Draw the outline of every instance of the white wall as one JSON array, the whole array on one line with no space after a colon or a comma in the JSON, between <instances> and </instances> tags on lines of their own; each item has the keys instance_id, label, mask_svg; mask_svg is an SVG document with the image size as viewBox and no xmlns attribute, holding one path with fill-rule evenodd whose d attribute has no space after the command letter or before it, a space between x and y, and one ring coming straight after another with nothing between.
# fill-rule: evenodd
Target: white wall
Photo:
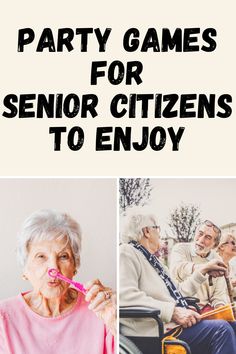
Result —
<instances>
[{"instance_id":1,"label":"white wall","mask_svg":"<svg viewBox=\"0 0 236 354\"><path fill-rule=\"evenodd\" d=\"M51 208L68 213L80 223L83 232L81 262L81 267L76 278L83 282L95 278L99 278L106 284L115 288L116 284L116 188L116 179L80 179L42 178L38 179L26 178L9 179L4 178L0 180L0 243L1 247L0 268L0 300L27 290L31 288L29 283L21 279L22 273L20 267L17 263L15 254L17 235L23 221L32 212L42 208Z\"/></svg>"},{"instance_id":2,"label":"white wall","mask_svg":"<svg viewBox=\"0 0 236 354\"><path fill-rule=\"evenodd\" d=\"M202 213L202 220L208 219L220 226L230 223L236 222L235 204L236 202L236 178L164 178L156 179L152 178L151 182L154 187L149 205L155 211L161 226L163 237L165 234L165 230L171 236L171 231L168 225L168 221L171 211L182 203L191 203L199 206Z\"/></svg>"}]
</instances>

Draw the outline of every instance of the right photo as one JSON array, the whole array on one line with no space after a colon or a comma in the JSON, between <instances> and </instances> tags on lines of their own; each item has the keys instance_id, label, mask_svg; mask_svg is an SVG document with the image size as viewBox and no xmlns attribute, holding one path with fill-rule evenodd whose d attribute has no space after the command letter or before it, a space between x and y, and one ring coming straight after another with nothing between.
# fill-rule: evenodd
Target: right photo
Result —
<instances>
[{"instance_id":1,"label":"right photo","mask_svg":"<svg viewBox=\"0 0 236 354\"><path fill-rule=\"evenodd\" d=\"M119 248L120 257L119 270L120 341L119 346L120 353L135 354L232 354L236 353L236 245L236 216L235 212L236 192L236 178L119 178L119 205L120 209Z\"/></svg>"}]
</instances>

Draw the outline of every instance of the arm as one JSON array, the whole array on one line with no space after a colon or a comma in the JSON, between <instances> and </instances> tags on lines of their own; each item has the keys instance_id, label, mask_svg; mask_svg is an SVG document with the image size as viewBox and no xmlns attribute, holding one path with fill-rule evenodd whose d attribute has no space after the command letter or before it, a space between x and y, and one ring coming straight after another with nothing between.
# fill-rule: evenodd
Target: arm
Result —
<instances>
[{"instance_id":1,"label":"arm","mask_svg":"<svg viewBox=\"0 0 236 354\"><path fill-rule=\"evenodd\" d=\"M94 312L98 318L101 318L104 322L108 329L114 337L116 334L116 295L111 288L104 286L97 278L96 280L90 281L85 284L86 292L85 300L90 302L88 308Z\"/></svg>"},{"instance_id":2,"label":"arm","mask_svg":"<svg viewBox=\"0 0 236 354\"><path fill-rule=\"evenodd\" d=\"M167 323L172 321L177 324L181 325L185 328L190 327L200 321L200 315L194 311L187 309L175 306L175 303L164 301L160 301L155 298L148 296L145 292L140 290L138 285L142 270L141 265L138 258L134 254L121 250L120 256L120 275L121 279L120 284L120 306L130 306L134 305L145 306L159 309L162 321ZM157 294L161 291L158 286ZM146 271L146 275L148 279L148 274ZM155 283L152 285L155 286Z\"/></svg>"},{"instance_id":3,"label":"arm","mask_svg":"<svg viewBox=\"0 0 236 354\"><path fill-rule=\"evenodd\" d=\"M218 306L227 303L226 289L226 285L223 276L227 270L226 265L219 259L214 259L208 262L201 264L195 264L191 262L188 256L188 249L186 249L186 245L177 244L173 249L171 256L171 260L170 269L171 273L175 280L178 284L180 291L186 296L194 296L197 292L199 290L199 286L208 280L208 275L212 275L212 276L217 278L214 282L214 289L213 294L209 300L213 307Z\"/></svg>"},{"instance_id":4,"label":"arm","mask_svg":"<svg viewBox=\"0 0 236 354\"><path fill-rule=\"evenodd\" d=\"M170 259L170 271L171 275L175 281L178 285L178 287L184 296L192 296L196 295L200 285L204 283L208 278L205 274L200 271L200 267L203 265L195 265L187 256L187 252L184 245L178 244L173 247Z\"/></svg>"},{"instance_id":5,"label":"arm","mask_svg":"<svg viewBox=\"0 0 236 354\"><path fill-rule=\"evenodd\" d=\"M211 298L210 297L210 301L213 307L216 307L224 305L230 302L227 291L227 287L226 285L225 278L223 277L219 278L218 277L215 281L215 286L213 294Z\"/></svg>"},{"instance_id":6,"label":"arm","mask_svg":"<svg viewBox=\"0 0 236 354\"><path fill-rule=\"evenodd\" d=\"M187 252L185 246L186 245L180 244L180 243L175 245L172 249L172 250L170 258L170 271L171 275L176 281L180 282L184 280L184 279L192 274L195 266L193 262L187 257Z\"/></svg>"},{"instance_id":7,"label":"arm","mask_svg":"<svg viewBox=\"0 0 236 354\"><path fill-rule=\"evenodd\" d=\"M135 253L126 248L121 247L120 250L120 305L123 306L135 306L133 305L151 307L159 309L161 312L160 316L163 321L167 323L171 320L174 310L175 304L171 302L165 301L160 301L155 298L146 294L145 291L140 290L139 285L139 280L141 273L141 265L138 258ZM147 276L148 279L148 273Z\"/></svg>"}]
</instances>

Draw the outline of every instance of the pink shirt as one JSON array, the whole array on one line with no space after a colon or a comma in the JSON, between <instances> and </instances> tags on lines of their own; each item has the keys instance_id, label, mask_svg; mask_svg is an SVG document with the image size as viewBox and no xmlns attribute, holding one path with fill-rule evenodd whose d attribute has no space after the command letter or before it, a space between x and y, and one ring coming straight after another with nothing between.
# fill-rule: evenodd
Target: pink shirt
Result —
<instances>
[{"instance_id":1,"label":"pink shirt","mask_svg":"<svg viewBox=\"0 0 236 354\"><path fill-rule=\"evenodd\" d=\"M54 317L47 318L39 315L31 310L24 300L21 294L15 297L0 302L0 353L3 354L96 354L110 354L114 353L114 339L110 332L108 332L102 320L98 319L94 313L88 309L88 305L85 301L83 295L79 293L77 303L71 310L64 314Z\"/></svg>"}]
</instances>

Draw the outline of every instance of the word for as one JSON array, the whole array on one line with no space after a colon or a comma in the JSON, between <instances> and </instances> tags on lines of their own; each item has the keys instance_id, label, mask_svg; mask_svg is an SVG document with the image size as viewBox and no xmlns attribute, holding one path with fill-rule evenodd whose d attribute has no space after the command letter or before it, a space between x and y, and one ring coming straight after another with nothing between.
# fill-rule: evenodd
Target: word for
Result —
<instances>
[{"instance_id":1,"label":"word for","mask_svg":"<svg viewBox=\"0 0 236 354\"><path fill-rule=\"evenodd\" d=\"M182 137L185 127L179 127L176 133L172 127L168 127L167 132L163 127L159 126L152 128L145 126L142 130L140 141L134 141L132 134L132 127L127 127L123 128L119 127L98 127L96 135L96 151L120 151L122 147L125 151L129 151L132 149L138 151L144 151L148 146L155 151L159 151L163 149L166 143L167 137L168 136L172 144L172 151L179 151L179 143ZM82 128L78 126L71 128L68 133L66 127L49 127L49 134L54 134L54 151L61 151L62 133L66 133L67 135L67 145L70 150L77 151L81 149L84 143L84 132Z\"/></svg>"},{"instance_id":2,"label":"word for","mask_svg":"<svg viewBox=\"0 0 236 354\"><path fill-rule=\"evenodd\" d=\"M143 65L140 61L135 61L127 62L126 69L124 65L121 61L116 60L110 63L107 72L107 77L109 82L114 85L117 85L121 83L125 77L125 85L132 85L132 78L138 86L142 81L140 75L143 69ZM105 77L105 71L99 69L107 66L107 61L93 61L91 67L91 85L97 85L97 77Z\"/></svg>"}]
</instances>

